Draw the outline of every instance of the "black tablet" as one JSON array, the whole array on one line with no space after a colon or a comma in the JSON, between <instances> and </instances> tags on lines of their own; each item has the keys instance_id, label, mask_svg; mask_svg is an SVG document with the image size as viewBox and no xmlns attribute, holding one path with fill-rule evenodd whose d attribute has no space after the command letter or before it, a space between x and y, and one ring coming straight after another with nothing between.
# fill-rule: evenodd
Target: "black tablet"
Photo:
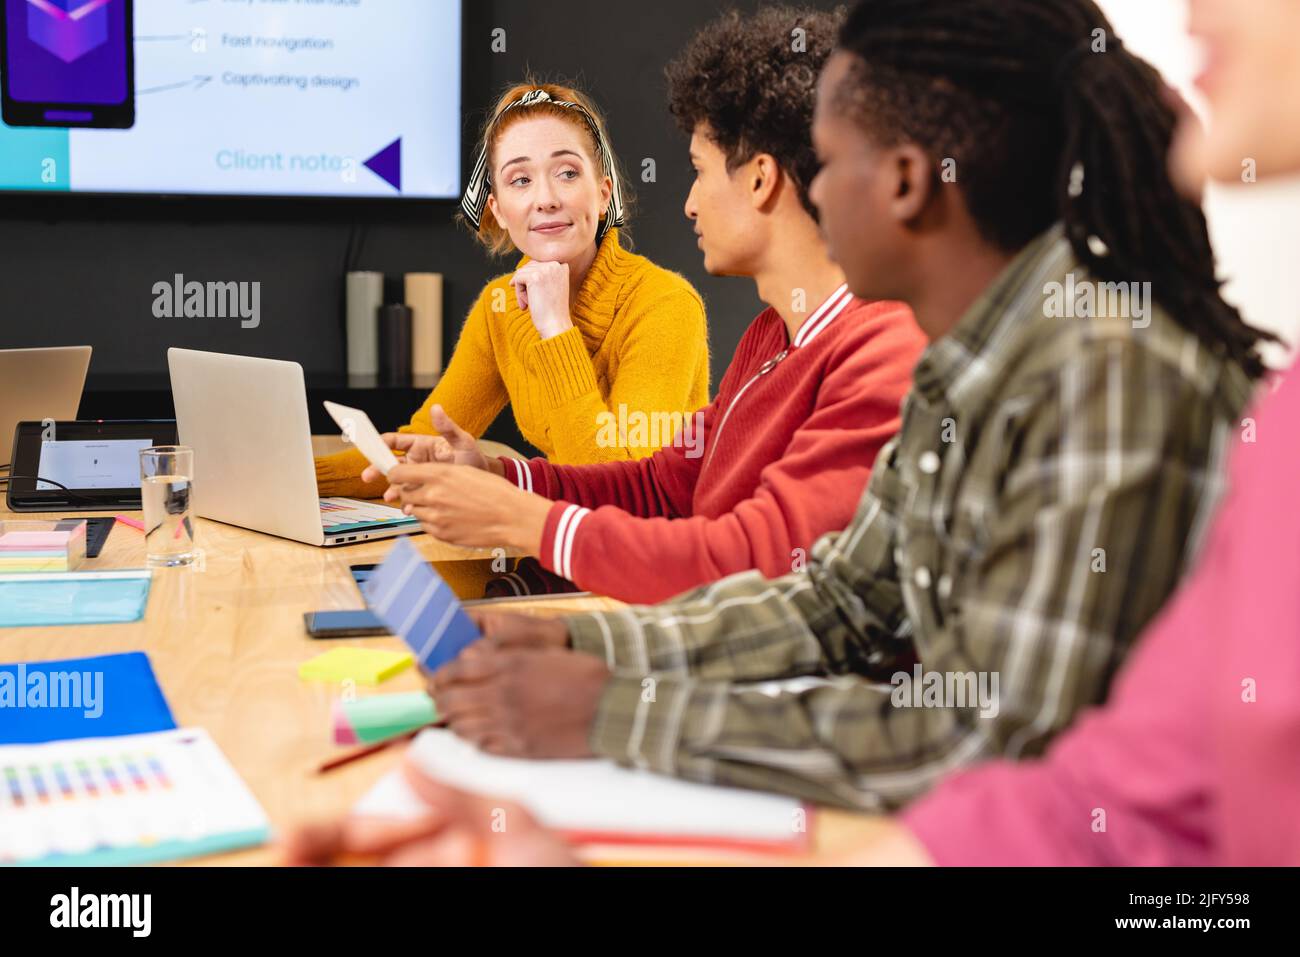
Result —
<instances>
[{"instance_id":1,"label":"black tablet","mask_svg":"<svg viewBox=\"0 0 1300 957\"><path fill-rule=\"evenodd\" d=\"M176 420L120 420L112 421L21 422L15 433L7 491L7 505L12 512L37 511L141 509L139 450L152 446L177 444Z\"/></svg>"}]
</instances>

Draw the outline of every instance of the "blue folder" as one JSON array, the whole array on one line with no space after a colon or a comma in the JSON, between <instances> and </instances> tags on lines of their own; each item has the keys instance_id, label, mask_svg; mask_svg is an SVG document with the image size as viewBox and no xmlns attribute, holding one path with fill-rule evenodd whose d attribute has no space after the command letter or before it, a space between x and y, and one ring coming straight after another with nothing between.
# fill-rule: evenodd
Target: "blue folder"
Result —
<instances>
[{"instance_id":1,"label":"blue folder","mask_svg":"<svg viewBox=\"0 0 1300 957\"><path fill-rule=\"evenodd\" d=\"M94 657L30 663L0 664L0 744L30 744L59 740L147 733L173 729L177 726L146 654L135 652Z\"/></svg>"}]
</instances>

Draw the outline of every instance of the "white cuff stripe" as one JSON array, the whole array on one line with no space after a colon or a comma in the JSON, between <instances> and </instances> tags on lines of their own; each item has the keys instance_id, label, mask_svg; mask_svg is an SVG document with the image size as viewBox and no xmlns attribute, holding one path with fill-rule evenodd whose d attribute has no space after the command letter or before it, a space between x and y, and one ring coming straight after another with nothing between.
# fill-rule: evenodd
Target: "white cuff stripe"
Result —
<instances>
[{"instance_id":1,"label":"white cuff stripe","mask_svg":"<svg viewBox=\"0 0 1300 957\"><path fill-rule=\"evenodd\" d=\"M579 510L579 506L570 504L566 508L557 526L553 546L552 567L557 574L563 575L562 559L563 555L563 545L567 528L574 513Z\"/></svg>"},{"instance_id":2,"label":"white cuff stripe","mask_svg":"<svg viewBox=\"0 0 1300 957\"><path fill-rule=\"evenodd\" d=\"M581 508L574 515L568 527L563 552L563 567L560 573L564 578L572 580L573 575L571 562L577 528L581 522L590 512L590 508Z\"/></svg>"},{"instance_id":3,"label":"white cuff stripe","mask_svg":"<svg viewBox=\"0 0 1300 957\"><path fill-rule=\"evenodd\" d=\"M516 471L516 483L519 488L532 493L533 489L531 471L527 463L522 460L511 458L510 461L514 464Z\"/></svg>"}]
</instances>

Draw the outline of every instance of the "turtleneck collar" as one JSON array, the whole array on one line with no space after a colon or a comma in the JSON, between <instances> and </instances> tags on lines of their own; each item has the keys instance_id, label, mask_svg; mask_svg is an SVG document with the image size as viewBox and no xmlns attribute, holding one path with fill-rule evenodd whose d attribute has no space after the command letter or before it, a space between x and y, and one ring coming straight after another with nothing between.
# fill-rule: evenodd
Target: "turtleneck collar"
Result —
<instances>
[{"instance_id":1,"label":"turtleneck collar","mask_svg":"<svg viewBox=\"0 0 1300 957\"><path fill-rule=\"evenodd\" d=\"M591 266L570 303L570 311L573 322L587 337L600 340L610 327L618 308L625 297L622 290L627 280L637 268L641 258L622 248L619 237L619 230L615 228L608 231L603 238ZM523 256L516 266L516 271L530 261L530 257Z\"/></svg>"}]
</instances>

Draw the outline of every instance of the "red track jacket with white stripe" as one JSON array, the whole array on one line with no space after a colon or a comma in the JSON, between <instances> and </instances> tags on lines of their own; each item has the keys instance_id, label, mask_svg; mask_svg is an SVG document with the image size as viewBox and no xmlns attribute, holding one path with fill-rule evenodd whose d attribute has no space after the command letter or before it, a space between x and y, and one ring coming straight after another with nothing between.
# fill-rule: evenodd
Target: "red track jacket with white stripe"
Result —
<instances>
[{"instance_id":1,"label":"red track jacket with white stripe","mask_svg":"<svg viewBox=\"0 0 1300 957\"><path fill-rule=\"evenodd\" d=\"M546 522L539 558L544 567L586 590L634 603L655 602L734 573L754 569L771 578L799 568L818 536L845 527L869 478L876 455L899 428L899 409L925 341L906 306L895 302L863 302L841 287L803 322L792 343L780 314L769 307L754 320L739 344L714 401L693 415L670 424L667 416L620 408L601 425L605 441L665 446L644 460L558 467L543 459L504 459L505 475L520 487L556 500Z\"/></svg>"}]
</instances>

